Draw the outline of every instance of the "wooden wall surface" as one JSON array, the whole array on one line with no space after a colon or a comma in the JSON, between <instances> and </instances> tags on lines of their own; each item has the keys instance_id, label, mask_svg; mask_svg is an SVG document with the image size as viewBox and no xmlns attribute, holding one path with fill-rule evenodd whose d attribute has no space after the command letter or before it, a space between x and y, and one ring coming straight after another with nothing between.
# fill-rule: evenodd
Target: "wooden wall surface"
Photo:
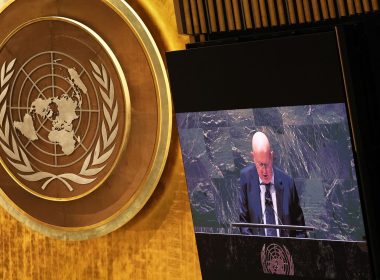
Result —
<instances>
[{"instance_id":1,"label":"wooden wall surface","mask_svg":"<svg viewBox=\"0 0 380 280\"><path fill-rule=\"evenodd\" d=\"M178 136L175 127L173 127L172 144L167 164L162 178L153 195L139 214L130 222L118 230L106 236L86 241L76 242L68 242L52 239L30 230L17 221L0 207L0 279L197 279L201 278L200 270L182 161L180 151ZM188 39L177 35L174 10L172 0L129 0L130 4L145 22L156 41L162 53L168 50L174 50L183 49ZM0 0L0 6L6 1Z\"/></svg>"}]
</instances>

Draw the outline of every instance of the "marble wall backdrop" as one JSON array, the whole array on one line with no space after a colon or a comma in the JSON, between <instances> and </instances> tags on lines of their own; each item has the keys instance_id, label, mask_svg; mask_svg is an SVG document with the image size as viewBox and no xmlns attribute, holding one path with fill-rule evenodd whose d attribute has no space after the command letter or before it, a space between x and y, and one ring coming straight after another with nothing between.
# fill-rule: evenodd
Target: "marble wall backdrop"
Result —
<instances>
[{"instance_id":1,"label":"marble wall backdrop","mask_svg":"<svg viewBox=\"0 0 380 280\"><path fill-rule=\"evenodd\" d=\"M310 234L312 238L362 241L365 235L353 157L345 104L328 104L285 107L218 111L189 113L180 113L176 114L194 224L196 232L231 233L239 233L238 229L231 227L229 223L238 221L239 203L238 199L240 170L252 162L250 154L252 136L257 131L262 131L269 137L274 153L274 164L294 178L304 213L306 225L315 226L318 230Z\"/></svg>"}]
</instances>

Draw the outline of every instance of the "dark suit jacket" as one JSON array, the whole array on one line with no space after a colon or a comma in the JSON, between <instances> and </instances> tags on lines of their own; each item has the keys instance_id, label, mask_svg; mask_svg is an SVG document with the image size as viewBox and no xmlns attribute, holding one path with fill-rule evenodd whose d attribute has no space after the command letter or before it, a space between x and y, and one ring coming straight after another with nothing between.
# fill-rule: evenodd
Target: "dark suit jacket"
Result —
<instances>
[{"instance_id":1,"label":"dark suit jacket","mask_svg":"<svg viewBox=\"0 0 380 280\"><path fill-rule=\"evenodd\" d=\"M303 213L299 204L299 200L295 184L293 179L277 168L273 166L274 178L274 185L276 194L277 208L277 214L279 219L278 223L285 225L305 225ZM240 183L240 207L239 220L243 223L263 223L260 193L259 177L255 166L252 164L241 170ZM280 230L280 236L307 237L305 232L301 231ZM241 228L241 233L252 235L265 235L264 229L245 228Z\"/></svg>"}]
</instances>

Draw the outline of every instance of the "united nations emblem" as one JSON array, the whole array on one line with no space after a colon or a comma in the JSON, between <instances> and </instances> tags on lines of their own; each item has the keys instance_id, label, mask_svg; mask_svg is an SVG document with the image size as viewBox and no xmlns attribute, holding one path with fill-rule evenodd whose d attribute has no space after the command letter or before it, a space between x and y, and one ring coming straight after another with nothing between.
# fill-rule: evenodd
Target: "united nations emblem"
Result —
<instances>
[{"instance_id":1,"label":"united nations emblem","mask_svg":"<svg viewBox=\"0 0 380 280\"><path fill-rule=\"evenodd\" d=\"M95 1L91 0L34 1L18 0L7 2L0 12L0 205L17 219L29 227L51 237L63 239L80 240L106 234L120 227L134 217L145 204L159 182L169 151L171 136L172 113L171 100L166 72L160 53L150 33L136 13L124 0Z\"/></svg>"},{"instance_id":2,"label":"united nations emblem","mask_svg":"<svg viewBox=\"0 0 380 280\"><path fill-rule=\"evenodd\" d=\"M273 243L266 247L265 243L261 251L261 263L263 268L263 272L269 274L290 275L294 275L294 264L291 256L288 250L284 245L282 246Z\"/></svg>"},{"instance_id":3,"label":"united nations emblem","mask_svg":"<svg viewBox=\"0 0 380 280\"><path fill-rule=\"evenodd\" d=\"M4 48L12 59L1 62L0 133L3 163L13 175L16 182L30 192L45 199L58 200L78 199L96 189L113 168L125 144L130 119L129 94L123 73L116 70L121 67L115 56L103 40L88 28L73 20L59 17L37 19L26 23L17 29L7 41ZM39 33L38 44L31 46L17 44L21 39L35 36Z\"/></svg>"}]
</instances>

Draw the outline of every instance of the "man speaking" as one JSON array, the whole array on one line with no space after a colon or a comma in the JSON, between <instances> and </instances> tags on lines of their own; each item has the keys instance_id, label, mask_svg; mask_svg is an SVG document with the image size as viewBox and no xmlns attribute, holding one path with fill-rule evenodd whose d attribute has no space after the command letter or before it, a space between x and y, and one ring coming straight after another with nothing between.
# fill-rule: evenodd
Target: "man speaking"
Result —
<instances>
[{"instance_id":1,"label":"man speaking","mask_svg":"<svg viewBox=\"0 0 380 280\"><path fill-rule=\"evenodd\" d=\"M242 169L240 179L240 208L239 219L241 223L252 223L282 225L296 225L303 226L305 225L303 213L299 204L299 200L295 184L293 179L277 168L273 166L273 155L268 138L263 132L256 132L252 139L252 154L253 164ZM251 235L258 235L280 237L278 236L307 237L304 231L289 230L269 228L255 228L241 227L241 233Z\"/></svg>"}]
</instances>

